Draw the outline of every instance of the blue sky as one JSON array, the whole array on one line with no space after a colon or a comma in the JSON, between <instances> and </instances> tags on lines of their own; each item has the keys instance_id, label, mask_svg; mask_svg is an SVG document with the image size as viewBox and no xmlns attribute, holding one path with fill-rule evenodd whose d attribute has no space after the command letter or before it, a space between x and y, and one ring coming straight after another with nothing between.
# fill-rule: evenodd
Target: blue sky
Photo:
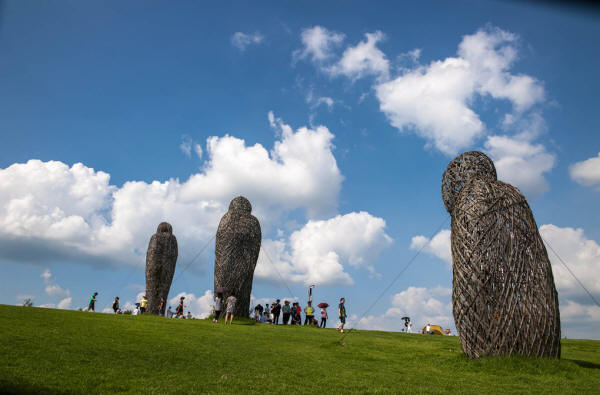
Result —
<instances>
[{"instance_id":1,"label":"blue sky","mask_svg":"<svg viewBox=\"0 0 600 395\"><path fill-rule=\"evenodd\" d=\"M315 296L332 304L345 295L353 324L366 328L400 330L402 315L413 316L417 327L431 321L453 329L450 297L452 276L449 252L449 220L440 198L440 179L447 164L458 152L480 149L494 159L500 179L516 185L528 199L543 238L563 257L596 298L600 298L600 216L596 207L600 192L600 120L597 115L600 65L598 13L592 10L510 2L393 3L326 2L207 5L199 2L102 2L2 2L0 26L0 254L0 303L17 304L31 296L37 306L84 307L91 291L98 290L101 310L118 294L122 301L134 302L143 290L145 250L159 222L169 220L179 241L180 255L170 297L185 292L195 315L207 312L211 295L215 229L231 198L242 194L250 199L263 228L263 247L278 270L261 253L252 290L257 301L306 296L306 284L316 283ZM550 253L560 298L563 336L599 338L600 311ZM364 318L367 308L421 247L424 251ZM192 265L188 263L208 242L208 247Z\"/></svg>"}]
</instances>

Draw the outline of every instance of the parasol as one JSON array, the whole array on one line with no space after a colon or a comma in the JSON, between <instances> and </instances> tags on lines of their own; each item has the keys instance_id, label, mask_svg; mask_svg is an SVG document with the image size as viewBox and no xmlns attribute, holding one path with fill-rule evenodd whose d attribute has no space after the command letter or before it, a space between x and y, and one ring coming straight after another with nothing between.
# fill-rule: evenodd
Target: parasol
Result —
<instances>
[{"instance_id":1,"label":"parasol","mask_svg":"<svg viewBox=\"0 0 600 395\"><path fill-rule=\"evenodd\" d=\"M318 306L320 308L325 308L329 307L329 304L325 302L321 302L323 303L319 303Z\"/></svg>"}]
</instances>

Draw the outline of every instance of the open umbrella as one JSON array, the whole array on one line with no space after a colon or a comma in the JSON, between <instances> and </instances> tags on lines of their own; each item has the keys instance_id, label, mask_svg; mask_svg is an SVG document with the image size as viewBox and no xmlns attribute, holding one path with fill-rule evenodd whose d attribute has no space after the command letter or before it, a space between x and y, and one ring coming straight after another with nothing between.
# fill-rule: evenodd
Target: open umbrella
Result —
<instances>
[{"instance_id":1,"label":"open umbrella","mask_svg":"<svg viewBox=\"0 0 600 395\"><path fill-rule=\"evenodd\" d=\"M227 292L229 290L225 287L220 287L215 290L216 293L220 293L223 294Z\"/></svg>"},{"instance_id":2,"label":"open umbrella","mask_svg":"<svg viewBox=\"0 0 600 395\"><path fill-rule=\"evenodd\" d=\"M410 317L404 316L406 317L401 317L401 321L402 320L410 321Z\"/></svg>"},{"instance_id":3,"label":"open umbrella","mask_svg":"<svg viewBox=\"0 0 600 395\"><path fill-rule=\"evenodd\" d=\"M323 303L319 303L318 306L320 308L325 308L329 307L329 304L325 302L321 302Z\"/></svg>"}]
</instances>

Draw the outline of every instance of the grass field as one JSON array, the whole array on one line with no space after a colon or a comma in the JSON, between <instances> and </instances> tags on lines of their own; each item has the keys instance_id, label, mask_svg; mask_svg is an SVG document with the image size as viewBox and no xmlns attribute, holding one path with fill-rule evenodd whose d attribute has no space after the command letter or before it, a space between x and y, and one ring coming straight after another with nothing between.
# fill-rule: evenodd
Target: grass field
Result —
<instances>
[{"instance_id":1,"label":"grass field","mask_svg":"<svg viewBox=\"0 0 600 395\"><path fill-rule=\"evenodd\" d=\"M517 357L470 360L462 354L458 338L371 331L354 331L344 339L345 346L339 343L340 334L333 330L301 327L257 325L242 321L229 327L204 320L179 320L150 316L129 316L0 305L0 391L11 393L238 393L397 393L420 392L447 393L502 393L511 392L576 393L600 393L600 341L564 340L562 344L562 360Z\"/></svg>"}]
</instances>

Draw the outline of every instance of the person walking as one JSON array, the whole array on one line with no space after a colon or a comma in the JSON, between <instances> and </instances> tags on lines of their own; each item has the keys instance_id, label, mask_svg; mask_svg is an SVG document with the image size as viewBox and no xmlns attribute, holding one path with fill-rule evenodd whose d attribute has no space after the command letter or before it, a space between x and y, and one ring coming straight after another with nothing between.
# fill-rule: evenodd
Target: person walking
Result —
<instances>
[{"instance_id":1,"label":"person walking","mask_svg":"<svg viewBox=\"0 0 600 395\"><path fill-rule=\"evenodd\" d=\"M309 301L306 308L304 309L305 315L305 320L304 325L311 325L313 324L314 314L314 309L312 306L312 302Z\"/></svg>"},{"instance_id":2,"label":"person walking","mask_svg":"<svg viewBox=\"0 0 600 395\"><path fill-rule=\"evenodd\" d=\"M283 324L286 325L287 325L290 319L291 313L291 308L289 303L290 302L286 300L284 301L283 312Z\"/></svg>"},{"instance_id":3,"label":"person walking","mask_svg":"<svg viewBox=\"0 0 600 395\"><path fill-rule=\"evenodd\" d=\"M279 324L279 319L281 311L281 308L280 299L277 299L275 304L273 305L272 310L273 315L272 320L273 318L273 324Z\"/></svg>"},{"instance_id":4,"label":"person walking","mask_svg":"<svg viewBox=\"0 0 600 395\"><path fill-rule=\"evenodd\" d=\"M179 304L176 309L176 318L183 318L184 314L184 301L185 297L181 296L183 297L180 297L180 301Z\"/></svg>"},{"instance_id":5,"label":"person walking","mask_svg":"<svg viewBox=\"0 0 600 395\"><path fill-rule=\"evenodd\" d=\"M144 314L145 313L148 302L146 295L144 295L140 303L140 314Z\"/></svg>"},{"instance_id":6,"label":"person walking","mask_svg":"<svg viewBox=\"0 0 600 395\"><path fill-rule=\"evenodd\" d=\"M344 326L346 322L347 312L346 314L345 303L345 298L341 298L340 300L340 304L338 306L338 311L340 322L337 327L336 330L337 330L343 333L344 331Z\"/></svg>"},{"instance_id":7,"label":"person walking","mask_svg":"<svg viewBox=\"0 0 600 395\"><path fill-rule=\"evenodd\" d=\"M326 309L327 308L322 308L321 311L321 319L320 326L321 328L325 328L326 327L326 323L328 316Z\"/></svg>"},{"instance_id":8,"label":"person walking","mask_svg":"<svg viewBox=\"0 0 600 395\"><path fill-rule=\"evenodd\" d=\"M226 325L229 317L229 324L231 325L233 321L234 317L235 307L237 300L234 293L232 293L227 299L226 301L227 303L225 321Z\"/></svg>"},{"instance_id":9,"label":"person walking","mask_svg":"<svg viewBox=\"0 0 600 395\"><path fill-rule=\"evenodd\" d=\"M98 292L94 292L90 299L87 310L88 312L91 311L95 312L95 307L96 297L98 294Z\"/></svg>"},{"instance_id":10,"label":"person walking","mask_svg":"<svg viewBox=\"0 0 600 395\"><path fill-rule=\"evenodd\" d=\"M223 297L221 293L217 293L214 300L214 306L213 304L214 312L215 314L213 319L213 323L217 323L222 311L223 303Z\"/></svg>"},{"instance_id":11,"label":"person walking","mask_svg":"<svg viewBox=\"0 0 600 395\"><path fill-rule=\"evenodd\" d=\"M112 305L112 306L113 311L116 315L119 309L119 297L117 296L114 301Z\"/></svg>"},{"instance_id":12,"label":"person walking","mask_svg":"<svg viewBox=\"0 0 600 395\"><path fill-rule=\"evenodd\" d=\"M166 314L167 318L172 318L173 316L173 312L171 308L171 306L169 306L167 311Z\"/></svg>"}]
</instances>

